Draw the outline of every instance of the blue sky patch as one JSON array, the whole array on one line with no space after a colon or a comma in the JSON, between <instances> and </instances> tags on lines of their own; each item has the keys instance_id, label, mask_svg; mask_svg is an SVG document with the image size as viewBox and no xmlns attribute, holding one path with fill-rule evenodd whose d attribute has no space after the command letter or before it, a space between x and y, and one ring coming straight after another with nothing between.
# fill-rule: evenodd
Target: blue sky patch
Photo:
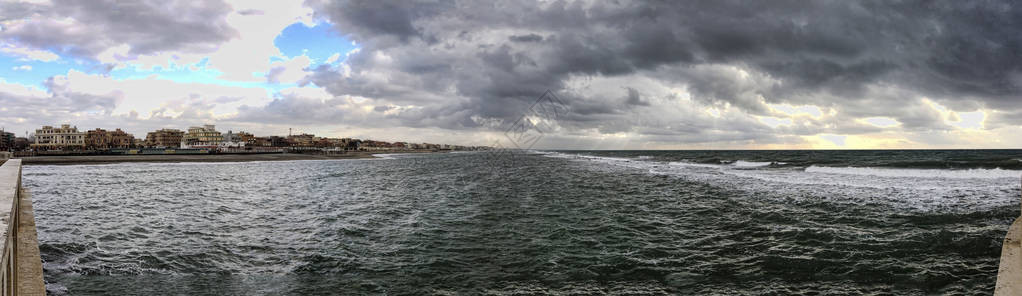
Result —
<instances>
[{"instance_id":1,"label":"blue sky patch","mask_svg":"<svg viewBox=\"0 0 1022 296\"><path fill-rule=\"evenodd\" d=\"M329 23L321 22L312 27L308 27L299 22L286 27L274 40L274 44L283 54L289 58L293 58L304 54L314 61L312 67L323 63L331 56L338 53L341 55L337 62L343 62L347 53L357 48L350 40L336 32Z\"/></svg>"},{"instance_id":2,"label":"blue sky patch","mask_svg":"<svg viewBox=\"0 0 1022 296\"><path fill-rule=\"evenodd\" d=\"M237 81L221 79L223 72L208 66L208 58L194 64L176 64L171 61L164 65L158 65L150 68L138 66L128 62L126 66L111 70L107 74L107 67L95 61L60 55L60 59L48 62L27 60L17 56L0 54L0 75L6 82L38 87L45 90L43 85L48 78L58 75L65 75L72 69L91 74L104 73L117 80L132 80L154 78L184 83L194 83L213 84L238 87L257 87L266 89L271 94L290 87L297 87L296 83L270 83L259 81ZM339 58L334 64L344 61L347 53L357 48L351 41L335 31L330 23L322 22L310 27L300 22L287 27L274 39L274 44L285 57L271 57L267 63L268 68L270 63L306 55L313 61L311 67L323 64L334 54L339 54ZM265 73L253 73L253 76L261 76Z\"/></svg>"},{"instance_id":3,"label":"blue sky patch","mask_svg":"<svg viewBox=\"0 0 1022 296\"><path fill-rule=\"evenodd\" d=\"M6 81L12 83L18 83L24 85L43 87L43 83L50 77L57 75L63 75L67 73L69 69L76 68L90 68L98 65L81 65L70 62L63 58L59 60L48 62L23 60L18 58L4 55L0 55L0 76Z\"/></svg>"}]
</instances>

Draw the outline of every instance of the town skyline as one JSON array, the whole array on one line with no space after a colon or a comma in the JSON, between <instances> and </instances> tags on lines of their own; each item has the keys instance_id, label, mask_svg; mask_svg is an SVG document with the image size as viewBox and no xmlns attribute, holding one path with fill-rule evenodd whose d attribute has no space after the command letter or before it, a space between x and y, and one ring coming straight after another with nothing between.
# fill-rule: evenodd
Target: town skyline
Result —
<instances>
[{"instance_id":1,"label":"town skyline","mask_svg":"<svg viewBox=\"0 0 1022 296\"><path fill-rule=\"evenodd\" d=\"M212 123L206 123L175 126L163 126L150 130L132 130L120 127L92 126L88 128L72 123L55 123L40 125L33 129L18 132L4 127L0 127L0 132L14 133L14 137L29 138L40 128L45 126L56 127L66 124L76 128L83 132L98 129L102 129L107 131L120 130L133 136L142 135L142 139L145 135L156 130L173 129L184 131L191 127L209 125ZM417 142L415 141L405 141L401 139L392 138L384 138L387 136L377 137L361 133L353 133L357 136L331 135L318 134L302 130L286 129L281 133L270 131L265 131L258 134L252 133L258 136L283 136L305 134L317 135L327 138L346 138L369 139L393 142ZM225 129L221 126L216 124L211 124L220 127L218 130L240 132L249 132L245 130L229 128ZM429 141L418 141L424 143ZM473 145L464 145L468 147Z\"/></svg>"},{"instance_id":2,"label":"town skyline","mask_svg":"<svg viewBox=\"0 0 1022 296\"><path fill-rule=\"evenodd\" d=\"M11 132L0 130L0 151L34 151L64 153L79 151L109 151L113 149L138 149L145 148L206 150L202 153L219 152L263 152L267 153L284 152L278 148L305 148L321 150L328 149L362 151L427 150L477 150L485 147L437 143L399 141L391 141L368 138L344 137L323 137L308 133L289 133L285 135L256 135L250 132L229 130L225 132L216 129L215 125L205 124L198 126L189 126L185 129L163 128L145 133L145 137L138 137L119 128L107 130L103 128L79 129L77 125L67 124L45 125L24 137L20 137Z\"/></svg>"}]
</instances>

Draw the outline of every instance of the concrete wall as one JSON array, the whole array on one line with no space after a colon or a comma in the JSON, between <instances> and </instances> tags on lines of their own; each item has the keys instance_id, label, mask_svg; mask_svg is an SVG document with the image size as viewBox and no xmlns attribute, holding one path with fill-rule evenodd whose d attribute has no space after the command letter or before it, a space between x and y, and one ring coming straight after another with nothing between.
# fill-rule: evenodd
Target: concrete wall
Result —
<instances>
[{"instance_id":1,"label":"concrete wall","mask_svg":"<svg viewBox=\"0 0 1022 296\"><path fill-rule=\"evenodd\" d=\"M1022 295L1022 218L1017 218L1010 227L1003 243L995 291L995 295Z\"/></svg>"},{"instance_id":2,"label":"concrete wall","mask_svg":"<svg viewBox=\"0 0 1022 296\"><path fill-rule=\"evenodd\" d=\"M1022 295L1022 217L1018 217L1009 228L1002 245L1002 251L999 264L999 268L995 290L995 295L999 296L1018 295Z\"/></svg>"},{"instance_id":3,"label":"concrete wall","mask_svg":"<svg viewBox=\"0 0 1022 296\"><path fill-rule=\"evenodd\" d=\"M30 197L21 187L21 159L8 159L0 168L0 229L3 242L3 251L0 260L0 295L45 295L45 289L33 215Z\"/></svg>"}]
</instances>

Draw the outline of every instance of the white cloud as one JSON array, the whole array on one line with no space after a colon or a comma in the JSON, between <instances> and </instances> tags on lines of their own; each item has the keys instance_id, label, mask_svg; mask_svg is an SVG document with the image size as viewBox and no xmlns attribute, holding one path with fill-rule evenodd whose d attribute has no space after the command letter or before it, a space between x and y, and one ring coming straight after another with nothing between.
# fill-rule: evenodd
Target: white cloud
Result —
<instances>
[{"instance_id":1,"label":"white cloud","mask_svg":"<svg viewBox=\"0 0 1022 296\"><path fill-rule=\"evenodd\" d=\"M253 75L253 73L266 73L270 66L270 58L283 56L274 44L274 40L284 28L297 22L301 22L313 26L312 10L304 6L301 1L257 1L238 0L229 2L236 10L227 16L227 22L239 32L239 38L233 39L221 45L217 51L209 55L209 66L224 72L223 79L243 81L260 81L263 77ZM266 13L258 14L242 14L238 11L261 11Z\"/></svg>"},{"instance_id":2,"label":"white cloud","mask_svg":"<svg viewBox=\"0 0 1022 296\"><path fill-rule=\"evenodd\" d=\"M0 78L0 93L4 93L18 96L31 97L44 97L48 95L45 91L33 86L28 86L17 83L7 82Z\"/></svg>"},{"instance_id":3,"label":"white cloud","mask_svg":"<svg viewBox=\"0 0 1022 296\"><path fill-rule=\"evenodd\" d=\"M76 93L103 96L115 92L121 93L124 99L112 110L112 115L123 115L137 112L143 119L151 116L173 114L177 112L197 112L213 116L222 116L234 114L240 105L263 105L271 100L264 88L250 88L198 83L180 83L151 76L143 79L119 80L107 76L83 73L72 69L68 74L54 77L53 82L67 91ZM188 109L193 107L200 107L203 109Z\"/></svg>"},{"instance_id":4,"label":"white cloud","mask_svg":"<svg viewBox=\"0 0 1022 296\"><path fill-rule=\"evenodd\" d=\"M327 64L331 64L337 61L340 57L340 53L336 53L332 55L324 62Z\"/></svg>"},{"instance_id":5,"label":"white cloud","mask_svg":"<svg viewBox=\"0 0 1022 296\"><path fill-rule=\"evenodd\" d=\"M983 110L979 110L970 112L957 112L943 105L928 99L924 99L922 102L940 114L940 118L947 124L962 129L982 129L987 118L987 114Z\"/></svg>"},{"instance_id":6,"label":"white cloud","mask_svg":"<svg viewBox=\"0 0 1022 296\"><path fill-rule=\"evenodd\" d=\"M965 112L956 112L956 116L958 117L958 120L949 122L950 125L955 126L959 128L966 129L984 129L984 123L987 117L987 115L984 111L980 110L981 111Z\"/></svg>"},{"instance_id":7,"label":"white cloud","mask_svg":"<svg viewBox=\"0 0 1022 296\"><path fill-rule=\"evenodd\" d=\"M812 105L806 105L796 106L789 104L766 104L772 111L780 113L787 116L800 116L807 115L813 117L820 117L824 114L820 107Z\"/></svg>"},{"instance_id":8,"label":"white cloud","mask_svg":"<svg viewBox=\"0 0 1022 296\"><path fill-rule=\"evenodd\" d=\"M283 57L273 42L282 30L292 24L300 22L310 26L314 25L311 9L304 7L301 1L251 1L236 0L227 2L234 10L225 16L225 23L237 32L237 37L222 41L213 51L163 51L140 55L132 54L132 47L127 44L108 47L97 55L97 59L104 63L115 64L116 68L135 67L141 70L149 70L156 66L169 66L169 64L188 65L197 63L204 59L208 59L207 67L222 72L220 79L236 81L255 82L263 81L267 78L258 73L269 73L272 68L281 66L270 62L271 57ZM292 79L295 74L291 73L288 79Z\"/></svg>"},{"instance_id":9,"label":"white cloud","mask_svg":"<svg viewBox=\"0 0 1022 296\"><path fill-rule=\"evenodd\" d=\"M870 117L868 118L864 118L860 120L867 123L878 127L885 128L894 127L902 124L896 120L892 118L886 117Z\"/></svg>"},{"instance_id":10,"label":"white cloud","mask_svg":"<svg viewBox=\"0 0 1022 296\"><path fill-rule=\"evenodd\" d=\"M292 87L280 91L280 94L284 96L295 96L320 100L326 100L334 98L334 96L322 88L314 87Z\"/></svg>"},{"instance_id":11,"label":"white cloud","mask_svg":"<svg viewBox=\"0 0 1022 296\"><path fill-rule=\"evenodd\" d=\"M30 71L32 70L32 66L28 65L22 65L20 66L16 66L11 68L12 70L17 71Z\"/></svg>"},{"instance_id":12,"label":"white cloud","mask_svg":"<svg viewBox=\"0 0 1022 296\"><path fill-rule=\"evenodd\" d=\"M48 62L54 61L59 59L58 55L48 51L29 48L30 47L18 46L13 44L0 42L0 52L9 55L17 57L22 60L31 60Z\"/></svg>"},{"instance_id":13,"label":"white cloud","mask_svg":"<svg viewBox=\"0 0 1022 296\"><path fill-rule=\"evenodd\" d=\"M304 55L283 61L278 61L271 64L269 73L266 76L268 82L277 83L296 83L307 75L306 68L310 66L312 61L309 57Z\"/></svg>"},{"instance_id":14,"label":"white cloud","mask_svg":"<svg viewBox=\"0 0 1022 296\"><path fill-rule=\"evenodd\" d=\"M780 126L789 125L793 125L793 120L790 118L782 118L766 116L757 116L757 119L764 124L772 128L776 128Z\"/></svg>"}]
</instances>

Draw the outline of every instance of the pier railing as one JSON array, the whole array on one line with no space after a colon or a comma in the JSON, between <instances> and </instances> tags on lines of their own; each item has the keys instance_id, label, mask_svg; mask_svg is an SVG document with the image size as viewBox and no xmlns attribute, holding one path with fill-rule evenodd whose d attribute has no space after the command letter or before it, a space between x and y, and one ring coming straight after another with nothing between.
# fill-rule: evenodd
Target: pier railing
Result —
<instances>
[{"instance_id":1,"label":"pier railing","mask_svg":"<svg viewBox=\"0 0 1022 296\"><path fill-rule=\"evenodd\" d=\"M0 168L0 229L4 243L2 257L0 261L0 295L45 295L45 288L42 273L42 267L39 252L31 201L29 195L21 186L21 159L8 159Z\"/></svg>"}]
</instances>

